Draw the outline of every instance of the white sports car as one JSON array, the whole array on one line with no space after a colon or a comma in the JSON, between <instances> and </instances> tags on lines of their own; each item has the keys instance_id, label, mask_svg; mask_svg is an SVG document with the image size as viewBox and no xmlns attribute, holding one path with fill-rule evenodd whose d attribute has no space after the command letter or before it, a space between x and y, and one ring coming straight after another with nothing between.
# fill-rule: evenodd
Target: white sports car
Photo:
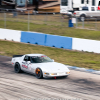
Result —
<instances>
[{"instance_id":1,"label":"white sports car","mask_svg":"<svg viewBox=\"0 0 100 100\"><path fill-rule=\"evenodd\" d=\"M12 60L11 60L13 67L14 65L14 71L17 73L21 73L19 72L24 71L30 73L35 74L35 76L39 79L45 77L53 77L66 76L66 77L70 74L70 70L68 69L66 65L59 63L53 61L55 60L50 59L50 58L43 54L28 54L24 55L17 55L13 56Z\"/></svg>"}]
</instances>

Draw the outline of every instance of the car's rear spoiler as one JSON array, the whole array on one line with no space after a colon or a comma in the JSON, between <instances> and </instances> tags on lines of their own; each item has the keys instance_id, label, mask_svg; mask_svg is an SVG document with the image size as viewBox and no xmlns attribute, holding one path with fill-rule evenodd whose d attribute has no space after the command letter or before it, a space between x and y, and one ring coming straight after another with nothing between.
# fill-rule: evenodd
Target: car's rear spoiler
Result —
<instances>
[{"instance_id":1,"label":"car's rear spoiler","mask_svg":"<svg viewBox=\"0 0 100 100\"><path fill-rule=\"evenodd\" d=\"M13 55L13 59L15 57L22 57L24 55Z\"/></svg>"}]
</instances>

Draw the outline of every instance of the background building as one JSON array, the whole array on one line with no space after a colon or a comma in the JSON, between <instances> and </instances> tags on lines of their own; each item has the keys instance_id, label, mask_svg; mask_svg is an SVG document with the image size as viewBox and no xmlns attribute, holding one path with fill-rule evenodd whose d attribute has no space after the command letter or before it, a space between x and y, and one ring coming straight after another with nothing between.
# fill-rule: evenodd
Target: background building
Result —
<instances>
[{"instance_id":1,"label":"background building","mask_svg":"<svg viewBox=\"0 0 100 100\"><path fill-rule=\"evenodd\" d=\"M0 5L7 5L3 7L6 8L10 8L20 10L24 10L22 9L27 10L33 10L31 11L35 10L49 12L63 12L61 11L67 12L69 10L81 10L81 7L86 6L98 6L98 4L99 0L0 0Z\"/></svg>"}]
</instances>

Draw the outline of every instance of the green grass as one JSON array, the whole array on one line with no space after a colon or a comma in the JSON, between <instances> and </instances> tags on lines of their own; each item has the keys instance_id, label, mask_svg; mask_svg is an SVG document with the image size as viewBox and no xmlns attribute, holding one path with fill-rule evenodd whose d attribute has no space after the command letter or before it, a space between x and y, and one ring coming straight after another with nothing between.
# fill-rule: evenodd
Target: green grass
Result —
<instances>
[{"instance_id":1,"label":"green grass","mask_svg":"<svg viewBox=\"0 0 100 100\"><path fill-rule=\"evenodd\" d=\"M87 39L100 40L100 31L87 30L83 29L67 28L69 27L56 26L44 24L38 24L30 23L30 31L42 32L43 33L55 35L67 36L70 37L83 38ZM16 22L18 21L15 22L11 21L7 21L6 26L7 29L11 29L18 30L27 31L28 29L28 24L25 22ZM0 28L4 28L4 21L0 21Z\"/></svg>"},{"instance_id":2,"label":"green grass","mask_svg":"<svg viewBox=\"0 0 100 100\"><path fill-rule=\"evenodd\" d=\"M64 19L62 18L60 14L54 14L56 15L50 14L40 14L42 15L39 14L35 15L29 15L29 18L31 23L40 24L44 24L58 26L64 25L63 26L63 27L67 25L65 24L68 23L68 18ZM9 21L13 21L24 22L28 22L28 15L17 14L19 15L17 17L13 17L13 15L10 11L9 13L6 13L6 20ZM4 13L0 13L0 20L4 20ZM63 21L63 24L62 23Z\"/></svg>"},{"instance_id":3,"label":"green grass","mask_svg":"<svg viewBox=\"0 0 100 100\"><path fill-rule=\"evenodd\" d=\"M93 69L100 70L100 54L89 53L87 52L82 52L66 50L54 48L40 46L34 45L25 44L5 41L0 41L0 55L13 56L11 55L21 54L36 53L40 53L45 54L53 59L55 59L55 61L66 64L74 66L89 68ZM30 31L42 32L43 33L55 35L67 36L70 37L83 38L87 39L100 40L100 31L87 30L83 29L67 28L68 24L67 22L58 24L60 23L58 22L48 20L48 22L42 21L35 21L35 19L33 23L31 20L30 27ZM15 20L11 20L12 18L7 21L6 23L6 27L7 29L11 29L18 30L27 31L28 29L27 19L25 20L19 19L19 21ZM4 28L4 21L0 20L0 28ZM88 27L90 27L90 25L87 24ZM65 26L67 27L62 27L62 25ZM59 25L59 26L56 25L60 24ZM82 24L78 25L81 26L81 25ZM18 22L21 21L23 22ZM99 28L99 25L98 26Z\"/></svg>"},{"instance_id":4,"label":"green grass","mask_svg":"<svg viewBox=\"0 0 100 100\"><path fill-rule=\"evenodd\" d=\"M100 70L100 54L99 54L84 52L73 51L61 49L54 48L41 46L35 45L25 44L13 42L5 41L0 40L0 55L4 55L9 56L23 54L37 53L41 53L46 55L53 59L57 62L74 66L83 67L93 69Z\"/></svg>"}]
</instances>

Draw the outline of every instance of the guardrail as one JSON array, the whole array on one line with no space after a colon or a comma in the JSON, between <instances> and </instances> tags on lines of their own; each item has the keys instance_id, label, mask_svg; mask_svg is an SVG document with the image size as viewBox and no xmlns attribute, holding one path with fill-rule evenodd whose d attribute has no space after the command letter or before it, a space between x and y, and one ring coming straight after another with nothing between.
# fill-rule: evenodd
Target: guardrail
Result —
<instances>
[{"instance_id":1,"label":"guardrail","mask_svg":"<svg viewBox=\"0 0 100 100\"><path fill-rule=\"evenodd\" d=\"M100 53L100 41L94 40L85 39L75 38L61 36L53 35L46 34L42 33L34 32L28 32L20 31L5 29L0 29L0 39L2 39L7 40L20 42L33 44L42 45L51 47L62 48L72 50L86 51L89 52Z\"/></svg>"}]
</instances>

